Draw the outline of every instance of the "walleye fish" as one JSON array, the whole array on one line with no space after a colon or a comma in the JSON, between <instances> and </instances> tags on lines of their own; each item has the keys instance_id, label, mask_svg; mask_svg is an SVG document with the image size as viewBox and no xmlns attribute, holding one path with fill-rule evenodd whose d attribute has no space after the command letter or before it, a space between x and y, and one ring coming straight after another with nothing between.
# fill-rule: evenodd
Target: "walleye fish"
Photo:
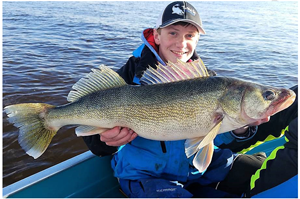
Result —
<instances>
[{"instance_id":1,"label":"walleye fish","mask_svg":"<svg viewBox=\"0 0 300 199\"><path fill-rule=\"evenodd\" d=\"M140 136L148 139L165 141L186 139L185 151L188 158L195 154L193 161L194 166L201 172L205 171L211 161L213 152L213 140L217 134L227 132L244 126L270 116L290 106L295 99L295 93L288 89L282 89L261 85L227 77L209 76L202 61L170 63L165 66L159 64L156 70L150 67L141 78L142 86L127 85L125 81L115 72L102 64L98 69L93 69L85 78L81 78L73 87L67 98L70 103L57 107L41 103L28 103L12 105L5 107L9 122L19 128L19 143L26 153L34 158L41 156L47 148L56 132L65 125L78 125L75 131L78 136L87 136L97 128L103 132L116 126L128 127L134 131Z\"/></svg>"}]
</instances>

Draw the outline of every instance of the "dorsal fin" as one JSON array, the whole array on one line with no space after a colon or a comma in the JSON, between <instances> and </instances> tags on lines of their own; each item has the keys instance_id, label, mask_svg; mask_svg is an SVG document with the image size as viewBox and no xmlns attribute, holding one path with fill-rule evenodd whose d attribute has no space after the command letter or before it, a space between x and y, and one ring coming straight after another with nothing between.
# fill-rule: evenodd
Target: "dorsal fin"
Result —
<instances>
[{"instance_id":1,"label":"dorsal fin","mask_svg":"<svg viewBox=\"0 0 300 199\"><path fill-rule=\"evenodd\" d=\"M168 62L166 66L165 66L161 64L157 65L157 69L150 67L146 70L140 80L141 83L146 85L157 84L172 82L178 81L203 77L209 77L209 75L205 66L201 59L199 58L198 60L191 62L186 62L188 63L183 62L179 59L176 64L171 62Z\"/></svg>"},{"instance_id":2,"label":"dorsal fin","mask_svg":"<svg viewBox=\"0 0 300 199\"><path fill-rule=\"evenodd\" d=\"M68 95L67 99L69 102L73 102L77 100L82 97L97 91L104 90L111 88L120 87L126 85L127 85L123 78L122 78L114 71L108 67L104 65L100 65L98 69L92 69L92 73L91 71L86 77L82 78L76 83L75 83L72 88L73 90Z\"/></svg>"}]
</instances>

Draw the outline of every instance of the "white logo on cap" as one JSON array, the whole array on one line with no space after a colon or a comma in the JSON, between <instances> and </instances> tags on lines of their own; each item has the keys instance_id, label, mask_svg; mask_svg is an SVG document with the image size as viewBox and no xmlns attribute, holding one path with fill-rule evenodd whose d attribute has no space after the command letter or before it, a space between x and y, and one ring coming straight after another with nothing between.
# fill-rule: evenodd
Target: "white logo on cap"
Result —
<instances>
[{"instance_id":1,"label":"white logo on cap","mask_svg":"<svg viewBox=\"0 0 300 199\"><path fill-rule=\"evenodd\" d=\"M186 10L191 14L192 14L194 17L196 13L194 9L187 7L183 6L181 10L181 8L179 4L174 5L172 8L172 12L173 10L172 14L184 15L185 10Z\"/></svg>"},{"instance_id":2,"label":"white logo on cap","mask_svg":"<svg viewBox=\"0 0 300 199\"><path fill-rule=\"evenodd\" d=\"M184 10L181 9L179 4L177 4L173 6L172 9L173 12L171 13L174 14L183 15L184 14Z\"/></svg>"}]
</instances>

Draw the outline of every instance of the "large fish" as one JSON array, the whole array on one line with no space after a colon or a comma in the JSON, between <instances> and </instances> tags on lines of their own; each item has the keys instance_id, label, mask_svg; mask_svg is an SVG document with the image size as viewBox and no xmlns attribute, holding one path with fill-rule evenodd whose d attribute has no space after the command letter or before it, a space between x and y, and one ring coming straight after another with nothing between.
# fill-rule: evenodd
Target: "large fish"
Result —
<instances>
[{"instance_id":1,"label":"large fish","mask_svg":"<svg viewBox=\"0 0 300 199\"><path fill-rule=\"evenodd\" d=\"M80 79L74 86L68 97L69 104L55 107L51 105L39 103L30 103L11 105L4 108L10 122L20 129L18 140L21 146L30 156L37 158L46 150L56 132L65 125L78 125L76 132L77 136L91 135L88 133L100 128L103 132L116 126L128 127L144 138L155 140L179 140L186 139L185 145L187 158L196 154L193 160L194 166L201 172L205 170L211 162L213 151L213 140L217 134L236 129L270 116L290 106L295 99L295 93L288 89L281 89L252 83L225 77L209 76L203 62L199 60L191 63L178 62L177 64L170 63L166 66L158 65L157 69L149 68L144 74L140 81L145 85L139 86L127 85L123 79L114 71L103 65L89 73L86 78Z\"/></svg>"}]
</instances>

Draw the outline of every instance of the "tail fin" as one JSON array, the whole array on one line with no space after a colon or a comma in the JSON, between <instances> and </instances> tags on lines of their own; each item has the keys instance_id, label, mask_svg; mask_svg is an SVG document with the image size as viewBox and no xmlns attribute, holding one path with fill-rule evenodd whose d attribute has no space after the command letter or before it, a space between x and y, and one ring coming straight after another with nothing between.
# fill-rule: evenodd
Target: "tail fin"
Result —
<instances>
[{"instance_id":1,"label":"tail fin","mask_svg":"<svg viewBox=\"0 0 300 199\"><path fill-rule=\"evenodd\" d=\"M42 155L49 145L54 135L56 134L57 130L48 129L45 125L45 121L44 116L47 110L54 108L55 106L39 103L26 103L22 104L19 104L7 106L4 108L6 113L8 116L8 121L13 124L20 129L19 135L18 139L19 143L26 153L31 156L35 159Z\"/></svg>"}]
</instances>

